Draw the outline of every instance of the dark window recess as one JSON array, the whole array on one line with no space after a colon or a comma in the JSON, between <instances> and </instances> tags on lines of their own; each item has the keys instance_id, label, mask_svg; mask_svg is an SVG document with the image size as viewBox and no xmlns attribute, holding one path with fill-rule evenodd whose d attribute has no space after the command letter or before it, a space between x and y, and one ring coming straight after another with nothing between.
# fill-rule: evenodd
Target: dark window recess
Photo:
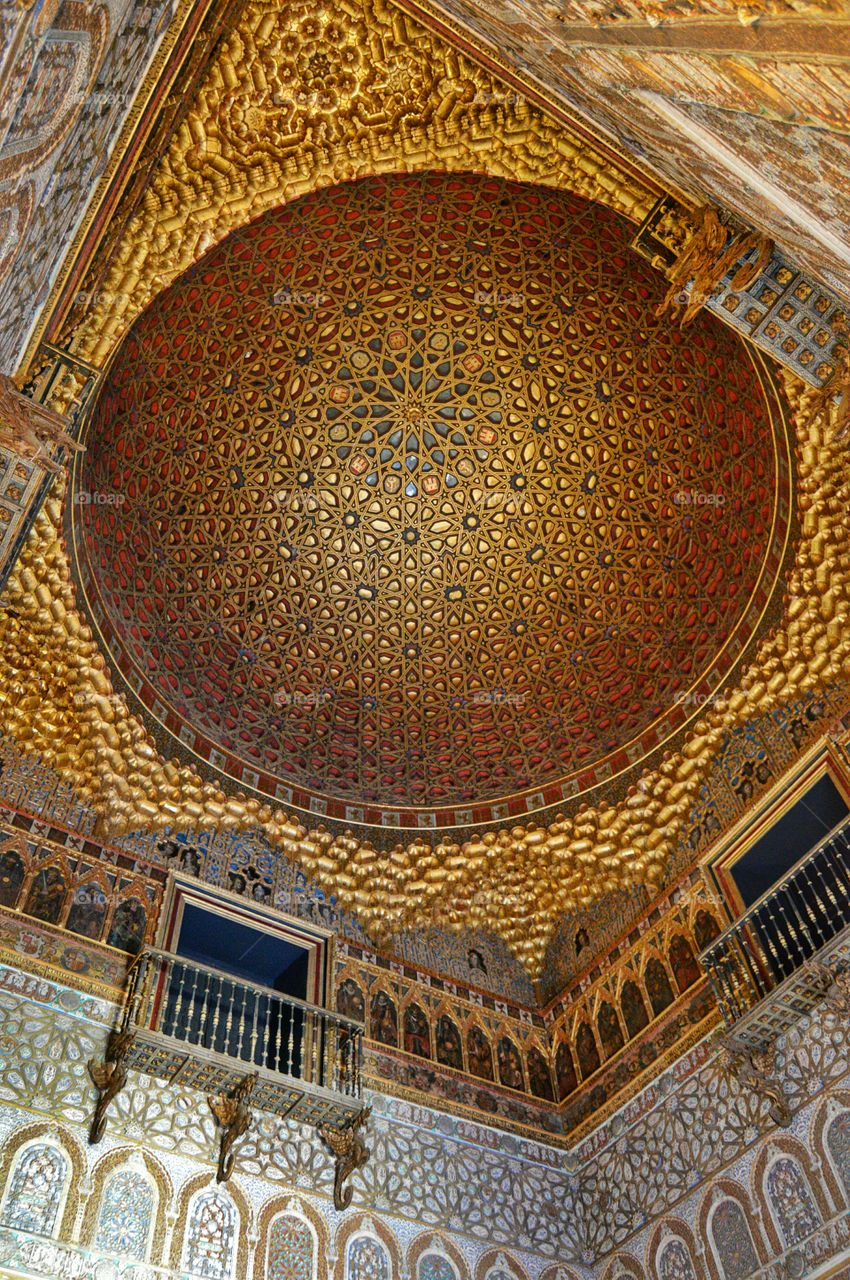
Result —
<instances>
[{"instance_id":1,"label":"dark window recess","mask_svg":"<svg viewBox=\"0 0 850 1280\"><path fill-rule=\"evenodd\" d=\"M774 981L782 981L810 959L850 921L850 844L846 827L824 844L824 837L847 817L848 807L830 778L825 775L735 865L733 873L747 907L776 887L750 914L747 928L754 928ZM805 857L804 863L788 876L791 869Z\"/></svg>"},{"instance_id":2,"label":"dark window recess","mask_svg":"<svg viewBox=\"0 0 850 1280\"><path fill-rule=\"evenodd\" d=\"M189 961L223 971L234 979L215 976L175 961L169 979L162 1029L166 1035L296 1078L300 1077L304 1031L304 1012L269 994L257 992L244 984L256 984L305 1001L307 993L309 956L307 950L280 937L187 903L173 952Z\"/></svg>"},{"instance_id":3,"label":"dark window recess","mask_svg":"<svg viewBox=\"0 0 850 1280\"><path fill-rule=\"evenodd\" d=\"M746 909L764 894L850 813L846 803L829 775L824 775L744 855L732 866L731 873Z\"/></svg>"}]
</instances>

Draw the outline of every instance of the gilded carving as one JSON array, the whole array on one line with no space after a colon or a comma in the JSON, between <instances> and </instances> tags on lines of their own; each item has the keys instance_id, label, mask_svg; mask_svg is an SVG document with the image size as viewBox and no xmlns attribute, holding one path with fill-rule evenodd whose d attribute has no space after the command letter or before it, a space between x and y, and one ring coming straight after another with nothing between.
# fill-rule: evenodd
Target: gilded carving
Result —
<instances>
[{"instance_id":1,"label":"gilded carving","mask_svg":"<svg viewBox=\"0 0 850 1280\"><path fill-rule=\"evenodd\" d=\"M366 1107L338 1126L324 1121L317 1126L318 1132L325 1145L334 1157L335 1162L333 1195L335 1208L342 1212L350 1206L353 1195L353 1187L345 1185L349 1177L367 1163L370 1153L359 1131L366 1123L371 1113L371 1107Z\"/></svg>"},{"instance_id":2,"label":"gilded carving","mask_svg":"<svg viewBox=\"0 0 850 1280\"><path fill-rule=\"evenodd\" d=\"M72 341L74 353L100 366L147 302L233 228L306 192L364 175L434 169L477 172L564 187L609 205L637 222L646 215L657 193L611 157L506 91L497 80L384 0L356 0L344 10L329 4L280 6L273 0L251 0L233 32L224 40L190 109L146 189L141 205L115 244L106 239L82 289L88 301L84 314L74 313L59 342Z\"/></svg>"},{"instance_id":3,"label":"gilded carving","mask_svg":"<svg viewBox=\"0 0 850 1280\"><path fill-rule=\"evenodd\" d=\"M719 284L732 269L737 267L729 286L733 290L744 290L758 278L771 256L773 245L765 236L754 232L735 232L723 224L714 208L706 206L700 211L698 228L682 249L668 273L671 285L659 310L659 315L671 309L684 326L692 321ZM683 291L690 286L686 297Z\"/></svg>"},{"instance_id":4,"label":"gilded carving","mask_svg":"<svg viewBox=\"0 0 850 1280\"><path fill-rule=\"evenodd\" d=\"M252 1119L250 1100L258 1079L258 1072L253 1072L240 1081L230 1092L208 1097L207 1102L220 1129L219 1150L216 1178L217 1183L227 1182L232 1174L235 1158L234 1144L249 1130Z\"/></svg>"},{"instance_id":5,"label":"gilded carving","mask_svg":"<svg viewBox=\"0 0 850 1280\"><path fill-rule=\"evenodd\" d=\"M720 1039L723 1051L721 1062L722 1070L743 1088L752 1092L768 1102L768 1113L772 1121L779 1127L786 1128L791 1124L792 1114L781 1083L776 1074L775 1054L772 1049L756 1052L739 1043L731 1035Z\"/></svg>"},{"instance_id":6,"label":"gilded carving","mask_svg":"<svg viewBox=\"0 0 850 1280\"><path fill-rule=\"evenodd\" d=\"M135 1037L133 1032L121 1031L110 1034L104 1061L89 1060L88 1067L89 1075L98 1092L98 1096L89 1135L89 1143L94 1144L100 1142L105 1133L108 1108L110 1104L124 1088L127 1082L127 1072L126 1059L133 1046Z\"/></svg>"},{"instance_id":7,"label":"gilded carving","mask_svg":"<svg viewBox=\"0 0 850 1280\"><path fill-rule=\"evenodd\" d=\"M0 448L10 449L22 458L34 463L54 475L61 474L62 468L51 455L60 447L72 453L83 451L84 447L68 433L66 420L63 415L34 401L19 391L10 377L0 373Z\"/></svg>"}]
</instances>

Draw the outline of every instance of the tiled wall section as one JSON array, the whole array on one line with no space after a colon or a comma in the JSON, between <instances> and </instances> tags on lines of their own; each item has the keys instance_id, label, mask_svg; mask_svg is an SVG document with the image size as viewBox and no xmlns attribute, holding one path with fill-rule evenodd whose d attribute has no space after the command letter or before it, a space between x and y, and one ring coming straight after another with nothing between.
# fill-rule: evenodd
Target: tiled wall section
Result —
<instances>
[{"instance_id":1,"label":"tiled wall section","mask_svg":"<svg viewBox=\"0 0 850 1280\"><path fill-rule=\"evenodd\" d=\"M794 1116L790 1128L777 1131L766 1117L766 1104L727 1081L710 1047L702 1045L569 1154L399 1100L374 1095L370 1131L371 1161L356 1177L353 1207L341 1216L330 1207L331 1163L312 1134L261 1116L242 1143L233 1180L223 1190L214 1184L215 1132L202 1098L134 1076L113 1105L106 1140L89 1148L84 1137L94 1096L84 1064L102 1051L113 1010L104 1002L4 967L0 972L0 1166L3 1257L26 1256L30 1274L57 1275L56 1255L33 1231L106 1254L117 1239L173 1272L200 1271L191 1240L232 1267L221 1275L322 1278L329 1263L337 1280L359 1280L365 1250L372 1280L434 1280L438 1264L447 1280L555 1280L555 1265L571 1279L719 1280L736 1274L805 1275L850 1251L850 1094L846 1012L822 1006L780 1042L776 1066ZM310 1245L272 1226L286 1213L311 1224ZM121 1173L140 1190L132 1200L108 1194L111 1179ZM26 1184L30 1169L42 1177L38 1196ZM303 1243L311 1262L293 1271Z\"/></svg>"}]
</instances>

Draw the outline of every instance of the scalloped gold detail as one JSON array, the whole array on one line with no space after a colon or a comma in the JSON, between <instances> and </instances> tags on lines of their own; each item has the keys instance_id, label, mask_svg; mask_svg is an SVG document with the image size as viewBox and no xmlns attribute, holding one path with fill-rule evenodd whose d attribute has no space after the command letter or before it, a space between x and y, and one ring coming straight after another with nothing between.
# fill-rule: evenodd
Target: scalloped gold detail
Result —
<instances>
[{"instance_id":1,"label":"scalloped gold detail","mask_svg":"<svg viewBox=\"0 0 850 1280\"><path fill-rule=\"evenodd\" d=\"M234 31L225 40L126 228L116 221L116 244L107 235L64 327L60 345L70 340L74 354L100 367L146 303L232 229L306 192L367 175L435 169L482 172L493 176L560 187L605 204L638 223L648 214L659 193L650 179L644 184L581 136L550 120L488 73L384 0L352 0L343 6L301 0L286 6L267 0L251 0Z\"/></svg>"}]
</instances>

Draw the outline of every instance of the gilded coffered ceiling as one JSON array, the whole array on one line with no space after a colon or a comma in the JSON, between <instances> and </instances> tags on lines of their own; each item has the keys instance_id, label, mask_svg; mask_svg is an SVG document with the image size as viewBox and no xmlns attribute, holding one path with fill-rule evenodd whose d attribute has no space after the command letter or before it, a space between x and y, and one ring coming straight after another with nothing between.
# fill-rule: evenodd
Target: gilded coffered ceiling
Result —
<instances>
[{"instance_id":1,"label":"gilded coffered ceiling","mask_svg":"<svg viewBox=\"0 0 850 1280\"><path fill-rule=\"evenodd\" d=\"M74 482L127 486L127 504L95 504L80 517L81 505L74 508L91 566L97 563L104 604L129 651L137 641L136 659L145 662L155 646L172 670L188 631L189 591L179 600L161 576L162 617L146 619L144 635L137 614L142 589L136 574L156 576L156 539L149 539L150 559L140 558L143 505L135 499L140 486L158 484L165 504L180 504L180 488L191 491L191 450L179 455L179 432L170 432L168 463L155 438L154 421L164 422L175 407L161 403L154 414L151 399L168 393L156 380L156 347L174 310L167 348L183 351L188 372L194 366L191 336L180 330L181 317L193 316L192 288L202 290L204 265L193 273L202 254L239 228L283 206L283 226L298 208L308 209L321 227L322 200L298 206L297 200L334 184L394 173L488 174L491 179L545 185L562 193L551 205L562 219L567 208L586 209L585 200L603 204L599 225L620 225L617 214L635 223L645 217L659 194L657 185L580 125L559 125L403 11L375 0L333 8L249 3L219 43L201 83L177 114L174 131L158 136L148 153L155 158L130 178L121 204L80 280L81 289L64 297L49 338L98 370L113 361L94 411L90 453ZM6 730L72 782L82 798L96 806L106 831L262 828L270 841L356 912L377 942L397 932L439 922L442 927L486 928L497 932L535 975L559 918L607 892L637 883L656 887L663 880L667 858L727 730L807 690L816 690L849 671L850 546L844 515L850 498L843 457L799 384L788 381L791 433L797 456L796 510L780 513L799 522L801 534L792 563L784 565L785 599L779 598L720 696L711 695L670 754L654 758L637 787L596 797L592 806L535 817L527 812L518 826L503 822L441 838L437 832L371 839L356 815L322 828L319 806L306 816L276 788L294 785L276 772L297 767L305 790L355 807L364 800L364 777L329 783L327 771L339 762L332 737L313 758L283 749L269 721L277 690L292 695L303 686L288 678L278 637L276 655L283 664L265 691L263 749L276 752L273 785L257 795L245 774L240 791L202 769L186 749L185 725L175 731L182 746L167 745L156 724L169 710L146 695L139 704L118 691L75 584L67 552L62 501L57 487L37 520L5 593L9 608L0 613L0 696L6 701ZM354 559L346 526L346 488L374 480L381 513L395 499L398 510L393 517L400 541L391 573L403 585L406 528L419 532L416 573L432 567L423 566L421 513L408 521L400 494L391 494L383 482L406 471L404 500L419 501L405 491L436 476L445 502L453 466L468 458L473 474L455 476L464 497L459 519L475 515L475 486L487 488L487 470L497 465L513 495L512 476L534 480L535 459L543 458L545 432L536 432L528 402L523 407L522 422L494 424L497 438L450 445L458 449L457 459L419 432L417 448L388 443L389 456L371 456L376 441L353 435L331 439L334 422L328 414L311 419L310 393L356 420L347 405L380 400L379 388L409 376L428 357L438 303L451 313L452 359L481 358L482 351L453 349L474 328L475 346L483 345L487 304L464 296L461 282L449 288L440 280L438 258L424 284L433 290L426 302L427 333L409 321L397 327L404 345L392 346L396 327L384 317L377 296L370 301L375 334L362 330L368 319L344 315L347 299L335 296L335 323L353 325L349 355L378 340L382 365L372 389L363 382L372 376L353 359L331 365L332 332L308 341L311 316L290 311L299 339L286 358L292 393L304 415L299 431L286 438L317 458L334 457L344 480L334 481L337 501L327 545L338 539L348 566ZM711 445L733 457L741 450L733 503L722 530L703 522L707 537L695 575L724 573L727 632L748 616L759 565L776 574L781 563L774 540L781 485L775 443L779 439L775 413L753 379L741 382L749 357L737 341L706 322L687 344L650 318L649 294L644 295L641 319L660 349L684 362L672 397L657 379L672 375L666 355L664 369L647 375L658 412L692 397L691 413L721 394L739 396L741 420L715 417ZM489 803L507 794L500 776L479 784L475 751L466 751L473 777L464 779L458 767L450 712L462 712L467 723L476 705L450 707L451 698L471 697L477 691L469 682L464 693L438 681L443 784L452 790L449 799L464 806L466 795L482 795ZM534 354L534 340L524 335L513 354L497 343L498 369L493 384L483 383L485 365L463 372L467 408L471 391L510 390L512 397L534 397L532 371L522 360ZM573 391L574 417L597 412L592 449L606 466L620 465L619 483L628 483L635 455L635 440L620 426L620 460L604 441L606 398L617 379L590 377L598 405L580 407ZM381 634L398 636L390 695L403 700L403 662L423 663L428 617L415 617L415 636L405 639L406 599L398 591ZM596 239L592 286L600 292L603 327L609 304L613 313L634 301L614 247ZM553 551L550 535L518 541L517 591L527 595L530 614L547 596L533 556L538 542ZM468 619L444 589L476 584L477 529L467 529L469 572L462 582L439 580L443 609L455 608L452 622L470 654L473 629L481 622L472 612ZM215 562L203 565L208 587L217 586L223 629L237 614L247 620L238 580L215 584ZM669 461L687 443L661 426L643 445L643 467L654 465L653 448ZM399 770L389 754L383 762L407 802L414 800L421 762L406 757ZM531 667L519 645L531 642L509 630L523 620L513 608L505 616L504 644L518 677ZM326 359L317 383L298 389L297 351L310 345ZM321 722L313 707L277 699L297 714L293 725L315 747ZM224 455L206 472L222 485L231 465L237 478L251 475L255 459ZM716 661L722 627L706 642L693 641L694 661L704 675ZM147 333L137 404L127 391L119 404L124 379ZM697 460L669 477L700 488L709 457L695 444ZM692 685L679 647L668 646L680 680L663 686L668 700ZM209 409L209 361L215 358L212 324L196 384ZM564 497L544 492L546 518L554 529L567 516ZM215 700L181 714L191 737L203 729L199 717L216 713ZM530 755L512 772L506 788L525 789L535 781ZM343 613L333 617L334 642L341 653L354 652ZM508 705L506 749L521 742L522 718ZM540 319L554 321L559 306L550 280L542 297ZM289 574L276 605L289 617L297 588ZM635 563L630 577L638 596L644 579L658 585L659 566L646 579ZM758 509L762 480L772 494L769 520ZM598 514L628 532L627 510ZM308 642L292 633L303 675ZM564 465L560 446L548 459L550 478ZM587 480L589 502L596 485L588 459L578 484ZM225 642L212 632L210 674ZM380 774L370 781L367 800L383 798ZM310 670L320 690L328 682L321 660ZM233 419L224 414L226 450L234 446ZM312 470L288 455L286 475ZM193 699L202 693L201 670L192 666ZM445 204L452 184L445 177L434 183ZM172 506L167 521L176 530L186 514ZM645 494L627 505L632 513L649 510ZM446 562L456 567L464 553L458 540ZM270 327L280 326L280 306L267 307ZM115 429L111 459L97 450ZM703 624L712 609L704 591L699 595ZM626 691L625 703L640 702L642 685ZM643 706L634 722L638 735L648 727ZM238 378L238 395L263 394ZM485 424L478 405L470 411L476 431ZM319 269L329 271L328 232ZM194 509L194 547L204 514ZM247 696L239 703L241 716L255 712ZM496 303L507 326L511 301ZM62 392L67 400L77 388L70 375ZM320 602L311 607L326 638ZM618 659L616 647L607 653L613 677ZM252 507L245 517L260 522L267 517ZM634 266L641 288L649 268ZM317 566L305 590L320 586ZM163 661L153 673L161 681L169 668ZM536 287L533 271L524 277L530 294ZM333 401L333 391L349 392L349 401ZM37 379L43 356L36 356L31 369ZM682 529L686 513L674 512L676 527ZM125 428L105 408L112 401ZM169 617L168 609L184 610L182 620ZM358 698L378 696L357 685ZM239 529L234 505L229 530ZM405 659L404 644L420 647ZM459 180L459 191L480 181ZM573 446L581 450L581 423ZM343 459L329 448L350 450ZM550 781L559 772L554 766L545 776ZM602 493L609 496L609 470ZM393 752L388 732L381 740Z\"/></svg>"}]
</instances>

